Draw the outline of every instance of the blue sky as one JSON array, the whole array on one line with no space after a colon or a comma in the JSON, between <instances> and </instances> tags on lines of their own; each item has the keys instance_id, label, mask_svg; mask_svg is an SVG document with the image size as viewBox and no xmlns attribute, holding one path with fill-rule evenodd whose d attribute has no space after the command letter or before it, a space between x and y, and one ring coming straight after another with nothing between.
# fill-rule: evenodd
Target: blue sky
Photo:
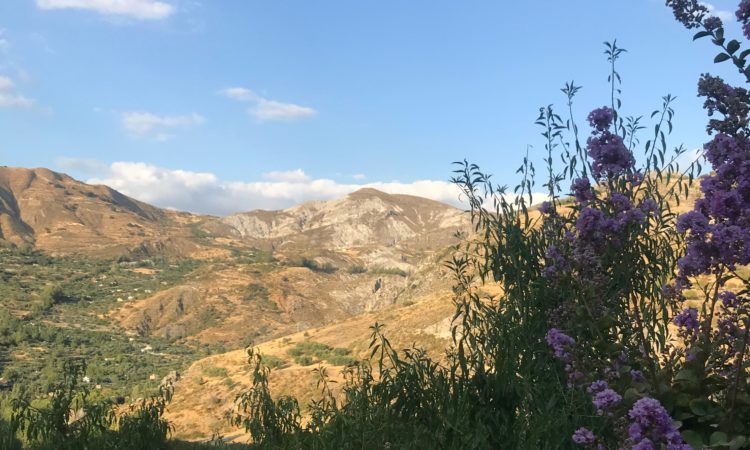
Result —
<instances>
[{"instance_id":1,"label":"blue sky","mask_svg":"<svg viewBox=\"0 0 750 450\"><path fill-rule=\"evenodd\" d=\"M527 145L538 160L544 144L533 123L539 107L552 103L565 107L559 88L569 79L584 87L574 108L582 125L588 111L608 103L607 67L602 42L616 38L628 51L621 60L624 115L650 115L667 92L677 96L675 130L670 144L697 148L705 141L705 115L695 94L697 77L707 70L737 81L729 67L712 65L713 49L708 42L691 42L691 33L680 26L661 0L492 1L390 0L373 1L129 0L1 0L0 13L0 164L13 166L53 168L87 181L103 182L137 198L163 206L217 214L256 208L277 209L307 200L337 197L364 185L455 202L455 191L448 182L452 161L466 158L494 174L496 181L511 184ZM737 2L713 1L716 14L728 17Z\"/></svg>"}]
</instances>

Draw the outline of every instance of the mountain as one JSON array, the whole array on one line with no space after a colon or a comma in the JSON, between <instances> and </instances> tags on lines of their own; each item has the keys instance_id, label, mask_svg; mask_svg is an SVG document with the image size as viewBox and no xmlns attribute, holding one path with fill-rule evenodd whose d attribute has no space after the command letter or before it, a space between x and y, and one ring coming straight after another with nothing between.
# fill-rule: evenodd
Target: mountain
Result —
<instances>
[{"instance_id":1,"label":"mountain","mask_svg":"<svg viewBox=\"0 0 750 450\"><path fill-rule=\"evenodd\" d=\"M150 333L173 341L191 341L237 348L252 340L258 342L308 328L333 323L365 312L376 311L388 305L408 303L426 292L450 288L438 271L444 250L458 241L455 233L469 231L467 214L453 207L420 197L388 194L372 189L363 189L336 200L311 202L281 211L253 211L219 218L161 209L126 196L106 186L89 185L52 170L0 167L0 241L20 246L27 245L51 254L112 258L126 256L134 261L155 256L201 259L201 263L174 286L146 294L131 292L106 314L109 321L131 334L148 322Z\"/></svg>"},{"instance_id":2,"label":"mountain","mask_svg":"<svg viewBox=\"0 0 750 450\"><path fill-rule=\"evenodd\" d=\"M150 322L152 332L169 339L180 338L193 339L205 344L220 344L226 347L237 347L250 342L259 342L309 328L334 323L362 313L376 311L390 305L410 303L427 292L450 290L450 283L440 272L440 264L450 246L459 241L455 234L468 232L468 217L464 212L445 204L413 196L388 194L372 189L362 189L341 199L307 203L281 211L255 211L231 215L216 222L203 222L201 230L216 241L225 243L230 250L229 254L199 270L182 286L161 292L136 303L129 303L113 313L112 318L127 329L134 330L146 320ZM220 238L211 231L221 225L230 231Z\"/></svg>"},{"instance_id":3,"label":"mountain","mask_svg":"<svg viewBox=\"0 0 750 450\"><path fill-rule=\"evenodd\" d=\"M387 194L373 189L362 189L336 200L310 202L280 211L251 211L220 218L161 209L128 197L106 186L92 186L51 170L0 167L0 259L0 276L9 289L0 304L19 318L42 317L46 326L67 330L82 330L109 333L102 341L119 343L136 368L117 375L110 363L114 355L90 354L102 377L135 386L150 386L187 357L229 351L194 363L177 387L170 413L181 435L211 436L201 414L208 411L220 421L220 409L230 403L236 390L248 382L241 349L250 344L261 344L264 351L284 362L285 369L274 373L274 383L284 391L310 394L309 367L296 363L289 353L291 346L307 341L338 347L356 357L365 354L370 326L375 320L389 323L394 344L407 346L416 341L436 351L445 347L452 310L452 278L441 265L455 244L471 230L467 213L451 206L415 196ZM40 309L44 289L59 283L64 299ZM231 382L205 375L213 365L228 370ZM58 258L3 248L8 247L31 247ZM26 353L7 356L18 367L26 367ZM164 367L156 368L148 361L159 358ZM32 378L35 370L24 369Z\"/></svg>"},{"instance_id":4,"label":"mountain","mask_svg":"<svg viewBox=\"0 0 750 450\"><path fill-rule=\"evenodd\" d=\"M188 255L198 251L200 247L191 236L188 225L196 219L192 215L160 209L128 197L106 186L88 185L63 174L42 168L31 169L6 167L0 168L0 240L17 246L30 245L52 254L69 254L73 253L103 256L112 256L138 252L158 252L167 254Z\"/></svg>"},{"instance_id":5,"label":"mountain","mask_svg":"<svg viewBox=\"0 0 750 450\"><path fill-rule=\"evenodd\" d=\"M305 248L311 245L331 249L338 249L369 246L393 246L398 244L414 248L433 248L440 245L456 231L466 227L466 215L460 210L439 202L409 195L387 194L371 188L363 188L338 200L309 202L281 211L255 211L230 215L221 221L233 228L240 238L255 240L270 240L276 249L291 248Z\"/></svg>"}]
</instances>

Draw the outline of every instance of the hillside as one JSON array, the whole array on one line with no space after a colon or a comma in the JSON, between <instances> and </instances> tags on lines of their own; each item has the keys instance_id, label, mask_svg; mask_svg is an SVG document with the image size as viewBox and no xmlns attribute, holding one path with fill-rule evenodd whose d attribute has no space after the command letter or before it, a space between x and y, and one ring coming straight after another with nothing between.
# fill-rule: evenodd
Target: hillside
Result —
<instances>
[{"instance_id":1,"label":"hillside","mask_svg":"<svg viewBox=\"0 0 750 450\"><path fill-rule=\"evenodd\" d=\"M231 226L241 238L256 240L270 240L275 249L304 248L311 246L335 249L369 246L391 247L399 245L415 249L433 249L449 242L452 233L466 226L466 216L460 210L438 202L414 196L386 194L371 188L364 188L337 200L310 202L281 211L256 211L231 215L221 221Z\"/></svg>"},{"instance_id":2,"label":"hillside","mask_svg":"<svg viewBox=\"0 0 750 450\"><path fill-rule=\"evenodd\" d=\"M160 209L128 197L106 186L88 185L63 174L41 168L33 169L4 167L0 168L0 242L4 241L18 246L31 245L40 250L54 254L84 254L106 257L135 253L155 253L178 256L188 256L199 252L202 248L191 236L189 225L197 219L193 215Z\"/></svg>"},{"instance_id":3,"label":"hillside","mask_svg":"<svg viewBox=\"0 0 750 450\"><path fill-rule=\"evenodd\" d=\"M469 231L468 215L458 209L427 199L363 189L338 200L303 204L283 211L253 211L220 218L161 209L132 199L106 186L92 186L51 170L0 167L0 243L1 304L9 313L8 331L29 329L29 340L0 351L6 378L34 386L48 386L57 370L47 366L48 355L60 353L65 338L76 342L75 354L89 359L92 379L108 394L134 395L154 388L170 370L186 368L186 363L215 352L239 351L250 344L287 342L289 346L310 334L324 343L347 349L351 357L358 357L365 347L370 323L383 320L399 329L397 343L432 340L434 349L443 348L452 307L450 300L452 278L440 267L457 235ZM176 421L179 427L191 428L190 415L208 399L197 395L193 401L178 400L169 410L185 417ZM291 380L306 380L309 369L291 364L285 375ZM200 387L189 388L189 374L177 392L178 399L190 392L202 392ZM37 322L56 343L47 342L35 332ZM278 347L279 358L286 358L284 347ZM200 438L210 431L201 427Z\"/></svg>"},{"instance_id":4,"label":"hillside","mask_svg":"<svg viewBox=\"0 0 750 450\"><path fill-rule=\"evenodd\" d=\"M229 250L229 254L211 261L182 285L135 302L129 302L111 314L112 319L131 332L146 320L150 322L152 333L171 340L184 338L206 344L217 344L233 348L306 329L337 322L361 313L374 311L393 304L412 302L421 293L449 289L451 284L436 271L443 251L457 241L455 233L468 231L468 219L463 211L434 201L406 195L390 195L371 189L363 189L338 200L308 203L282 211L258 211L233 215L220 220L230 231L228 237L211 233L220 225L209 220L201 223L204 241Z\"/></svg>"}]
</instances>

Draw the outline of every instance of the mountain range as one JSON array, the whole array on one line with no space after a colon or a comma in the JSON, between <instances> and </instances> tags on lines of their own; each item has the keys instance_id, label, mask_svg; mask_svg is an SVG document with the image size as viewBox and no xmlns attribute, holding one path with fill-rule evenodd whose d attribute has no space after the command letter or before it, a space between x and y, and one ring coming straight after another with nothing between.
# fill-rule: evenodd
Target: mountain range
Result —
<instances>
[{"instance_id":1,"label":"mountain range","mask_svg":"<svg viewBox=\"0 0 750 450\"><path fill-rule=\"evenodd\" d=\"M376 321L391 323L394 341L406 345L417 342L438 351L447 345L452 308L451 293L452 279L441 264L470 229L468 214L451 206L415 196L387 194L373 189L362 189L337 200L309 202L279 211L249 211L222 217L192 214L151 206L105 186L90 185L50 170L0 167L0 246L31 249L51 255L114 261L122 268L156 280L161 269L149 268L153 260L192 261L193 268L173 283L162 282L153 289L107 287L102 274L90 280L107 300L105 307L89 314L114 332L137 338L154 338L193 348L220 348L230 352L195 361L176 386L175 397L168 414L179 435L196 439L207 438L218 429L228 431L220 418L241 386L246 386L250 376L242 378L244 347L253 343L283 362L274 373L272 382L284 392L295 392L306 398L311 394L310 367L295 361L288 351L297 343L309 341L344 348L356 358L366 351L369 326ZM201 375L207 366L224 368L228 376L215 379ZM63 328L72 325L50 317L47 321ZM207 411L215 418L205 421Z\"/></svg>"}]
</instances>

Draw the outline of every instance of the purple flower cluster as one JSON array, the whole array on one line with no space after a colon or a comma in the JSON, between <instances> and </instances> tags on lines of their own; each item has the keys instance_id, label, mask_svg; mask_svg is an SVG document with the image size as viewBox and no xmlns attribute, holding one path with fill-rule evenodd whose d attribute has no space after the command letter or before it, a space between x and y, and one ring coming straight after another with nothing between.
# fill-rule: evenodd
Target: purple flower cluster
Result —
<instances>
[{"instance_id":1,"label":"purple flower cluster","mask_svg":"<svg viewBox=\"0 0 750 450\"><path fill-rule=\"evenodd\" d=\"M592 161L592 175L597 179L605 177L615 177L623 174L632 168L635 162L632 152L625 146L622 137L605 130L597 135L592 136L587 140L588 154Z\"/></svg>"},{"instance_id":2,"label":"purple flower cluster","mask_svg":"<svg viewBox=\"0 0 750 450\"><path fill-rule=\"evenodd\" d=\"M557 245L552 244L547 249L545 253L546 266L543 270L542 275L545 277L550 277L560 272L568 269L569 265L567 260Z\"/></svg>"},{"instance_id":3,"label":"purple flower cluster","mask_svg":"<svg viewBox=\"0 0 750 450\"><path fill-rule=\"evenodd\" d=\"M573 441L577 444L582 445L588 445L593 444L596 440L594 433L585 427L580 427L582 428L577 429L572 436Z\"/></svg>"},{"instance_id":4,"label":"purple flower cluster","mask_svg":"<svg viewBox=\"0 0 750 450\"><path fill-rule=\"evenodd\" d=\"M736 15L737 19L743 24L743 32L746 37L750 40L750 0L742 0L739 5Z\"/></svg>"},{"instance_id":5,"label":"purple flower cluster","mask_svg":"<svg viewBox=\"0 0 750 450\"><path fill-rule=\"evenodd\" d=\"M582 205L586 205L587 204L594 199L594 193L592 187L588 178L577 178L572 182L571 190L577 202Z\"/></svg>"},{"instance_id":6,"label":"purple flower cluster","mask_svg":"<svg viewBox=\"0 0 750 450\"><path fill-rule=\"evenodd\" d=\"M631 382L634 383L642 383L646 381L644 374L639 370L631 370L630 372L631 378Z\"/></svg>"},{"instance_id":7,"label":"purple flower cluster","mask_svg":"<svg viewBox=\"0 0 750 450\"><path fill-rule=\"evenodd\" d=\"M673 323L680 328L681 333L687 336L694 336L697 332L699 327L698 312L696 308L686 308L675 316L673 319Z\"/></svg>"},{"instance_id":8,"label":"purple flower cluster","mask_svg":"<svg viewBox=\"0 0 750 450\"><path fill-rule=\"evenodd\" d=\"M609 412L622 401L622 397L616 392L613 389L607 388L595 394L592 401L593 405L597 408L597 414L601 416Z\"/></svg>"},{"instance_id":9,"label":"purple flower cluster","mask_svg":"<svg viewBox=\"0 0 750 450\"><path fill-rule=\"evenodd\" d=\"M736 294L730 291L722 291L717 297L722 301L722 305L727 309L732 308L736 308L739 304L738 298Z\"/></svg>"},{"instance_id":10,"label":"purple flower cluster","mask_svg":"<svg viewBox=\"0 0 750 450\"><path fill-rule=\"evenodd\" d=\"M576 361L574 355L571 353L572 347L575 343L574 339L556 328L551 328L546 335L545 339L552 349L556 358L565 364L565 371L568 376L568 387L580 386L581 380L585 378L584 374L576 368Z\"/></svg>"},{"instance_id":11,"label":"purple flower cluster","mask_svg":"<svg viewBox=\"0 0 750 450\"><path fill-rule=\"evenodd\" d=\"M733 87L727 84L719 77L714 77L703 73L698 83L698 95L706 98L703 106L707 111L709 117L714 117L717 112L724 117L720 119L714 118L710 119L707 128L708 133L716 132L728 134L732 134L748 126L748 102L750 98L746 89L738 87Z\"/></svg>"},{"instance_id":12,"label":"purple flower cluster","mask_svg":"<svg viewBox=\"0 0 750 450\"><path fill-rule=\"evenodd\" d=\"M597 409L597 413L600 415L604 415L605 413L610 411L621 402L622 398L617 392L610 388L607 382L603 380L598 380L591 383L587 390L592 396L592 403Z\"/></svg>"},{"instance_id":13,"label":"purple flower cluster","mask_svg":"<svg viewBox=\"0 0 750 450\"><path fill-rule=\"evenodd\" d=\"M701 183L703 197L696 202L694 210L681 216L677 222L678 231L689 232L686 255L678 262L682 276L692 276L708 273L722 265L731 267L750 264L750 141L742 136L734 138L720 132L705 147L705 155L714 168L715 174L707 177Z\"/></svg>"},{"instance_id":14,"label":"purple flower cluster","mask_svg":"<svg viewBox=\"0 0 750 450\"><path fill-rule=\"evenodd\" d=\"M591 127L597 131L602 132L608 129L612 123L614 119L614 111L610 108L605 106L594 110L590 112L587 119Z\"/></svg>"},{"instance_id":15,"label":"purple flower cluster","mask_svg":"<svg viewBox=\"0 0 750 450\"><path fill-rule=\"evenodd\" d=\"M575 344L575 340L562 332L556 328L551 328L546 335L545 339L548 344L553 349L555 357L565 362L569 362L571 356L569 352L570 347Z\"/></svg>"},{"instance_id":16,"label":"purple flower cluster","mask_svg":"<svg viewBox=\"0 0 750 450\"><path fill-rule=\"evenodd\" d=\"M628 414L631 424L628 430L629 440L633 449L646 450L656 450L666 445L667 450L691 450L690 446L685 443L677 429L674 425L672 419L659 401L648 397L637 400Z\"/></svg>"},{"instance_id":17,"label":"purple flower cluster","mask_svg":"<svg viewBox=\"0 0 750 450\"><path fill-rule=\"evenodd\" d=\"M708 8L701 2L697 0L667 0L666 5L672 8L675 18L684 25L688 29L699 27L703 18L708 12Z\"/></svg>"},{"instance_id":18,"label":"purple flower cluster","mask_svg":"<svg viewBox=\"0 0 750 450\"><path fill-rule=\"evenodd\" d=\"M722 27L722 23L721 19L715 16L710 16L703 21L703 24L707 31L714 31L717 29Z\"/></svg>"},{"instance_id":19,"label":"purple flower cluster","mask_svg":"<svg viewBox=\"0 0 750 450\"><path fill-rule=\"evenodd\" d=\"M556 211L554 206L551 202L547 201L543 201L539 207L540 214L549 215L555 214Z\"/></svg>"}]
</instances>

